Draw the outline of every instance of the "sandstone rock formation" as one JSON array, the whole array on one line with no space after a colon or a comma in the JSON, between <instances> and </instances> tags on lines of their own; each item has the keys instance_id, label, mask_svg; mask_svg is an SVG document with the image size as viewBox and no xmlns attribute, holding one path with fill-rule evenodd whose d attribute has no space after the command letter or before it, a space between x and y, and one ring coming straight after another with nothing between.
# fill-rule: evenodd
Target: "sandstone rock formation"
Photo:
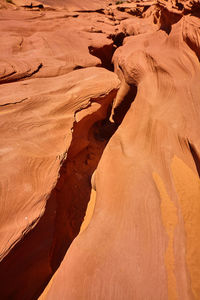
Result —
<instances>
[{"instance_id":1,"label":"sandstone rock formation","mask_svg":"<svg viewBox=\"0 0 200 300\"><path fill-rule=\"evenodd\" d=\"M79 300L176 300L200 300L200 244L199 240L200 210L200 142L199 133L200 111L199 97L200 93L200 5L198 1L102 1L50 0L32 1L18 0L8 1L0 0L1 61L0 66L0 136L0 180L1 186L0 219L0 294L2 299Z\"/></svg>"}]
</instances>

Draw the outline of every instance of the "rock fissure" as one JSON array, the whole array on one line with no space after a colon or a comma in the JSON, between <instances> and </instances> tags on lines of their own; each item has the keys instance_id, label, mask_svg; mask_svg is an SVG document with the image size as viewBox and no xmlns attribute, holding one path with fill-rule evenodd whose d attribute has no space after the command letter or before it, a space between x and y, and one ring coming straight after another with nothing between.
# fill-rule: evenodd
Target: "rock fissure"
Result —
<instances>
[{"instance_id":1,"label":"rock fissure","mask_svg":"<svg viewBox=\"0 0 200 300\"><path fill-rule=\"evenodd\" d=\"M35 74L37 74L43 66L43 65L44 64L40 63L35 70L29 73L28 71L26 74L18 74L16 71L10 74L6 77L0 78L0 84L5 84L14 82L19 81L21 81L27 79ZM12 77L9 77L10 76Z\"/></svg>"},{"instance_id":2,"label":"rock fissure","mask_svg":"<svg viewBox=\"0 0 200 300\"><path fill-rule=\"evenodd\" d=\"M24 0L12 0L16 9L8 1L0 0L1 16L1 43L0 90L3 99L10 99L2 106L0 152L1 157L0 164L1 199L0 206L0 243L2 260L0 264L0 292L2 299L29 300L41 298L46 300L65 299L75 300L114 299L118 300L159 299L165 300L169 298L189 300L200 298L199 268L200 264L198 236L199 220L199 184L200 168L198 127L200 116L199 102L200 12L199 1L129 1L85 0L84 4L76 0L45 0L24 3ZM92 188L96 190L97 200L90 227L80 233Z\"/></svg>"},{"instance_id":3,"label":"rock fissure","mask_svg":"<svg viewBox=\"0 0 200 300\"><path fill-rule=\"evenodd\" d=\"M2 104L0 104L0 107L9 106L10 105L14 105L22 103L28 99L29 98L26 98L22 99L18 101L14 102L10 102Z\"/></svg>"},{"instance_id":4,"label":"rock fissure","mask_svg":"<svg viewBox=\"0 0 200 300\"><path fill-rule=\"evenodd\" d=\"M26 233L23 237L10 251L0 264L1 273L0 278L2 285L0 289L2 297L5 299L14 297L16 299L37 299L60 264L66 252L74 238L78 235L85 213L90 196L91 188L91 176L96 168L105 147L109 139L116 129L115 124L110 124L108 120L111 110L110 106L117 91L113 91L103 98L92 100L86 105L77 110L75 114L85 111L85 116L79 121L74 121L71 145L62 158L60 162L60 169L58 178L54 188L48 197L47 202L43 216L39 218L32 230ZM27 268L25 269L26 277L23 281L15 277L13 271L19 269L21 252L24 256L23 258L27 263ZM91 103L102 103L97 110L88 115L87 109L91 107ZM42 265L42 272L32 280L32 289L28 284L31 274L39 272ZM38 263L32 266L30 255L34 255ZM6 285L8 279L12 287L8 291ZM47 247L42 247L45 240L49 240ZM4 269L7 275L2 277L1 274L4 274ZM33 248L37 244L34 252ZM12 265L12 268L8 267Z\"/></svg>"}]
</instances>

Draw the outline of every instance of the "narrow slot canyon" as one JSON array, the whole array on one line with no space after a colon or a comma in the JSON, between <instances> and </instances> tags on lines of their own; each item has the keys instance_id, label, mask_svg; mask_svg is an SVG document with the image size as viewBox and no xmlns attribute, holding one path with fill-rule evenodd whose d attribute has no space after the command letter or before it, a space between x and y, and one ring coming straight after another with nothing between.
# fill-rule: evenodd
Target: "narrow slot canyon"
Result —
<instances>
[{"instance_id":1,"label":"narrow slot canyon","mask_svg":"<svg viewBox=\"0 0 200 300\"><path fill-rule=\"evenodd\" d=\"M0 264L1 274L0 278L1 282L1 294L4 299L37 299L52 276L58 268L70 245L79 232L84 219L91 192L91 177L97 166L105 147L109 140L116 130L117 126L109 121L112 103L116 95L116 91L113 91L103 99L96 99L92 100L88 108L78 110L74 115L74 123L72 129L72 140L65 159L61 163L58 180L47 201L44 214L36 225L10 252ZM16 277L17 271L20 268L21 260L26 260L24 271L20 276ZM8 281L12 288L8 290L7 285ZM34 256L34 266L31 257ZM29 284L31 276L31 288ZM33 274L38 275L32 278Z\"/></svg>"},{"instance_id":2,"label":"narrow slot canyon","mask_svg":"<svg viewBox=\"0 0 200 300\"><path fill-rule=\"evenodd\" d=\"M34 2L22 0L0 0L1 63L0 68L0 284L0 299L8 300L200 300L200 254L199 250L200 190L200 140L199 135L200 107L199 103L200 87L199 83L200 73L200 5L197 0L145 1L83 0L41 0Z\"/></svg>"}]
</instances>

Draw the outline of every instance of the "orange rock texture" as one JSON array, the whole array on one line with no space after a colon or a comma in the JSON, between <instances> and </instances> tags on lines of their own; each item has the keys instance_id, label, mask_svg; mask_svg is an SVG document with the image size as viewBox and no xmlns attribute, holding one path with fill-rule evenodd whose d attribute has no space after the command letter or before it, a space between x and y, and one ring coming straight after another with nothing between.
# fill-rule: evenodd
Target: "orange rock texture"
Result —
<instances>
[{"instance_id":1,"label":"orange rock texture","mask_svg":"<svg viewBox=\"0 0 200 300\"><path fill-rule=\"evenodd\" d=\"M200 300L200 137L199 133L200 115L200 3L196 0L116 1L108 0L0 0L0 198L0 299L13 300Z\"/></svg>"}]
</instances>

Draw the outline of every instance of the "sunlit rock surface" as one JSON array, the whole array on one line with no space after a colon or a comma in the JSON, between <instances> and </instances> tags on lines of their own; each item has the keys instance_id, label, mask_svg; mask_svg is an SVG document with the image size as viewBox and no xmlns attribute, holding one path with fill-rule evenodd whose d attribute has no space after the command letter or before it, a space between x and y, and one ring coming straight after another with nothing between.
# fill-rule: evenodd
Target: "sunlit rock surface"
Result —
<instances>
[{"instance_id":1,"label":"sunlit rock surface","mask_svg":"<svg viewBox=\"0 0 200 300\"><path fill-rule=\"evenodd\" d=\"M0 157L0 259L0 294L2 299L79 300L200 300L200 180L199 135L200 113L200 5L198 1L99 1L53 0L32 1L18 0L8 1L0 0Z\"/></svg>"}]
</instances>

